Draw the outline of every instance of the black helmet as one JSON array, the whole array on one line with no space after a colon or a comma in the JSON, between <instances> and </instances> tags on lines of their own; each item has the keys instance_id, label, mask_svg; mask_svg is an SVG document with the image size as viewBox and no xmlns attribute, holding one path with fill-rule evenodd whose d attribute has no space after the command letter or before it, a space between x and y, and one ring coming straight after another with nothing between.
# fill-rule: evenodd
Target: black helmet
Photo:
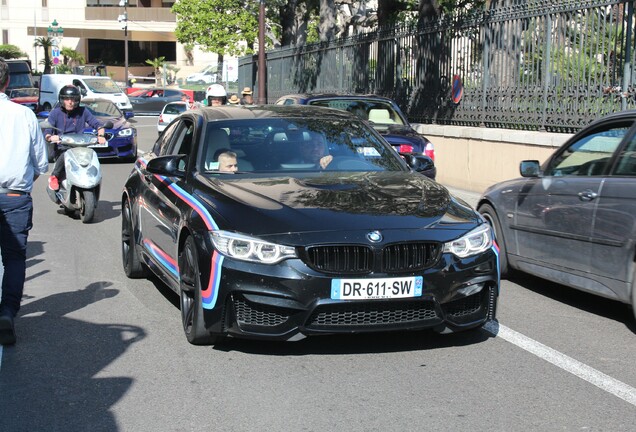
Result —
<instances>
[{"instance_id":1,"label":"black helmet","mask_svg":"<svg viewBox=\"0 0 636 432\"><path fill-rule=\"evenodd\" d=\"M66 85L59 90L58 100L61 106L63 106L63 99L72 99L76 102L79 102L81 99L81 93L77 86L71 85Z\"/></svg>"}]
</instances>

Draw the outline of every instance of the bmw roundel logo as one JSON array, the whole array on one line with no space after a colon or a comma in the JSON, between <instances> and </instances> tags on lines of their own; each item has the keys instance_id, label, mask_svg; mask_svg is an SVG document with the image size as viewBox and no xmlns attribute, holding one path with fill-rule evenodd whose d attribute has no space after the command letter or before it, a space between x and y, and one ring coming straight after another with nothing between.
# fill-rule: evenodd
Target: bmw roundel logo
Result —
<instances>
[{"instance_id":1,"label":"bmw roundel logo","mask_svg":"<svg viewBox=\"0 0 636 432\"><path fill-rule=\"evenodd\" d=\"M368 240L374 243L376 243L382 241L383 237L381 233L380 232L376 230L377 231L372 231L368 233L367 232L367 236Z\"/></svg>"}]
</instances>

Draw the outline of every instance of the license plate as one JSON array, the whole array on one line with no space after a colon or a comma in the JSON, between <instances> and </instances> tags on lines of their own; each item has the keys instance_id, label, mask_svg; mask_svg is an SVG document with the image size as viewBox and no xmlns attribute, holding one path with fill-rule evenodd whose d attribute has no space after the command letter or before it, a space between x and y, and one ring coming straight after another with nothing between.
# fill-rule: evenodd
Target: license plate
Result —
<instances>
[{"instance_id":1,"label":"license plate","mask_svg":"<svg viewBox=\"0 0 636 432\"><path fill-rule=\"evenodd\" d=\"M422 296L423 282L422 276L414 277L388 278L362 279L333 279L331 283L331 298L341 300L391 299L398 298L403 298L418 297Z\"/></svg>"},{"instance_id":2,"label":"license plate","mask_svg":"<svg viewBox=\"0 0 636 432\"><path fill-rule=\"evenodd\" d=\"M108 147L108 142L104 142L106 143L100 144L99 143L90 145L87 147L94 148L103 148Z\"/></svg>"}]
</instances>

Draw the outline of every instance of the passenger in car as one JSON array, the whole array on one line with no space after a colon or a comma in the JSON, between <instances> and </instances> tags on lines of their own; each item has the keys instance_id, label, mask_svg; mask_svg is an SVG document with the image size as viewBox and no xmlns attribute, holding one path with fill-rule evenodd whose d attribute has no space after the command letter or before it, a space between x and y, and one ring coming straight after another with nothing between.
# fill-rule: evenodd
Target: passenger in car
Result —
<instances>
[{"instance_id":1,"label":"passenger in car","mask_svg":"<svg viewBox=\"0 0 636 432\"><path fill-rule=\"evenodd\" d=\"M217 158L218 162L218 172L233 173L238 171L238 166L237 155L233 151L225 150L219 154Z\"/></svg>"}]
</instances>

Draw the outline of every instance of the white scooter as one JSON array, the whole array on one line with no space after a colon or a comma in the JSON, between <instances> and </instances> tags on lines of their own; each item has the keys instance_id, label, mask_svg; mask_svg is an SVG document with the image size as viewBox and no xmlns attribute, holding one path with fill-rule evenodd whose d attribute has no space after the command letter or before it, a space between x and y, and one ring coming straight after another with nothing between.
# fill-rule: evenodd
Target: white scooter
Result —
<instances>
[{"instance_id":1,"label":"white scooter","mask_svg":"<svg viewBox=\"0 0 636 432\"><path fill-rule=\"evenodd\" d=\"M91 147L99 146L97 134L79 133L60 135L59 145L70 148L64 153L65 161L65 178L61 181L59 190L54 191L47 186L47 192L51 200L62 207L66 214L73 215L78 212L83 223L89 223L93 219L99 199L102 178L101 166L96 153ZM107 141L111 140L113 135L106 132L105 136ZM112 128L112 122L108 122L103 126L107 129Z\"/></svg>"}]
</instances>

